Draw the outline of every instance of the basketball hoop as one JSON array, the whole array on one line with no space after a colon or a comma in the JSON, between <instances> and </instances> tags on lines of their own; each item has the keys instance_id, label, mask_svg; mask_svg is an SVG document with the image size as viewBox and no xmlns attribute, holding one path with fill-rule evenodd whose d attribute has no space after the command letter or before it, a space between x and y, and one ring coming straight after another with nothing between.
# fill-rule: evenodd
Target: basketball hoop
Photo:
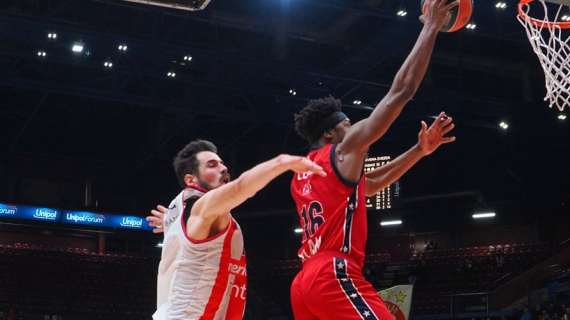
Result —
<instances>
[{"instance_id":1,"label":"basketball hoop","mask_svg":"<svg viewBox=\"0 0 570 320\"><path fill-rule=\"evenodd\" d=\"M534 52L538 57L545 74L546 94L544 100L549 102L549 108L555 106L562 112L566 106L570 108L570 32L570 0L520 0L518 7L518 13L517 17L519 21L524 27ZM543 19L530 16L531 7L538 7L538 5L532 6L532 3L541 3L543 10Z\"/></svg>"}]
</instances>

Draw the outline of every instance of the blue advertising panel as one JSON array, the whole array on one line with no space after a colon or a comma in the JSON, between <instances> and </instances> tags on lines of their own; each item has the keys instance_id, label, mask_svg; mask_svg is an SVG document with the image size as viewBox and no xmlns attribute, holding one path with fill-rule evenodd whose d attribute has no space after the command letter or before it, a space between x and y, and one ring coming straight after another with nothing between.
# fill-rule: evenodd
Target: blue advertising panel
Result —
<instances>
[{"instance_id":1,"label":"blue advertising panel","mask_svg":"<svg viewBox=\"0 0 570 320\"><path fill-rule=\"evenodd\" d=\"M21 218L25 219L36 220L56 222L60 220L60 211L56 209L39 207L34 207L22 206L21 214Z\"/></svg>"},{"instance_id":2,"label":"blue advertising panel","mask_svg":"<svg viewBox=\"0 0 570 320\"><path fill-rule=\"evenodd\" d=\"M66 223L75 224L98 227L102 227L122 229L149 230L152 230L147 221L142 217L97 213L82 211L65 211L63 217L63 222Z\"/></svg>"},{"instance_id":3,"label":"blue advertising panel","mask_svg":"<svg viewBox=\"0 0 570 320\"><path fill-rule=\"evenodd\" d=\"M152 230L145 218L136 216L89 212L87 211L73 211L69 210L63 211L51 208L20 205L13 205L0 203L0 219L5 218L21 219L38 221L59 222L67 224L71 224L95 227L136 230Z\"/></svg>"},{"instance_id":4,"label":"blue advertising panel","mask_svg":"<svg viewBox=\"0 0 570 320\"><path fill-rule=\"evenodd\" d=\"M65 223L83 225L93 226L98 227L109 227L109 220L107 216L103 214L84 211L64 211L63 217L62 221Z\"/></svg>"},{"instance_id":5,"label":"blue advertising panel","mask_svg":"<svg viewBox=\"0 0 570 320\"><path fill-rule=\"evenodd\" d=\"M110 223L112 227L124 229L133 229L148 230L152 230L145 218L141 217L132 216L112 215L110 218Z\"/></svg>"},{"instance_id":6,"label":"blue advertising panel","mask_svg":"<svg viewBox=\"0 0 570 320\"><path fill-rule=\"evenodd\" d=\"M18 209L18 207L13 205L4 204L0 204L0 217L15 218L17 217Z\"/></svg>"},{"instance_id":7,"label":"blue advertising panel","mask_svg":"<svg viewBox=\"0 0 570 320\"><path fill-rule=\"evenodd\" d=\"M53 208L38 207L19 205L0 204L0 218L13 218L31 220L41 221L58 222L60 219L61 211Z\"/></svg>"}]
</instances>

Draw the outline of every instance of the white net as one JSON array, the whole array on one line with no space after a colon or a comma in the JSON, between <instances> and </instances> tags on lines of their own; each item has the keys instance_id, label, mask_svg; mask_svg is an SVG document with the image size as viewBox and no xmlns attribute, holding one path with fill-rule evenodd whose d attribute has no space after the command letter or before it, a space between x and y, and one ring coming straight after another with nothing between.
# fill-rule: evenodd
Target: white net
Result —
<instances>
[{"instance_id":1,"label":"white net","mask_svg":"<svg viewBox=\"0 0 570 320\"><path fill-rule=\"evenodd\" d=\"M544 17L538 18L532 18L530 14L532 1L524 1L519 6L519 12L518 19L525 29L533 49L539 60L545 74L546 94L544 100L549 102L549 107L556 106L561 112L566 107L570 107L570 47L568 34L570 30L566 30L570 20L570 14L566 5L562 4L549 4L542 0L538 0L534 3L542 5ZM540 6L536 5L533 8Z\"/></svg>"}]
</instances>

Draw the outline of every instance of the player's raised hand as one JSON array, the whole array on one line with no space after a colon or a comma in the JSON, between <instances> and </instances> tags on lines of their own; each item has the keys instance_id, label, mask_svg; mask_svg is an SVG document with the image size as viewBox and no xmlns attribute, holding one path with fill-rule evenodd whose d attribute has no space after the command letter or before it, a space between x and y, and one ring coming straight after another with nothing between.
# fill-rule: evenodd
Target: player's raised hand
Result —
<instances>
[{"instance_id":1,"label":"player's raised hand","mask_svg":"<svg viewBox=\"0 0 570 320\"><path fill-rule=\"evenodd\" d=\"M314 162L305 157L296 156L288 155L281 155L279 161L289 170L291 170L297 173L311 172L322 176L326 176L326 173L323 168Z\"/></svg>"},{"instance_id":2,"label":"player's raised hand","mask_svg":"<svg viewBox=\"0 0 570 320\"><path fill-rule=\"evenodd\" d=\"M424 12L420 19L426 26L433 26L438 31L442 29L444 25L446 25L451 17L450 12L453 8L459 5L459 1L454 1L450 3L447 3L448 0L426 0L423 11Z\"/></svg>"},{"instance_id":3,"label":"player's raised hand","mask_svg":"<svg viewBox=\"0 0 570 320\"><path fill-rule=\"evenodd\" d=\"M457 139L453 136L445 136L455 128L452 117L449 117L442 111L429 128L423 120L421 123L421 129L418 135L418 144L423 154L428 155L432 153L443 144L454 142Z\"/></svg>"},{"instance_id":4,"label":"player's raised hand","mask_svg":"<svg viewBox=\"0 0 570 320\"><path fill-rule=\"evenodd\" d=\"M153 233L160 233L164 232L163 227L163 222L164 216L167 212L167 208L159 204L156 208L151 210L151 215L147 216L146 220L153 229Z\"/></svg>"}]
</instances>

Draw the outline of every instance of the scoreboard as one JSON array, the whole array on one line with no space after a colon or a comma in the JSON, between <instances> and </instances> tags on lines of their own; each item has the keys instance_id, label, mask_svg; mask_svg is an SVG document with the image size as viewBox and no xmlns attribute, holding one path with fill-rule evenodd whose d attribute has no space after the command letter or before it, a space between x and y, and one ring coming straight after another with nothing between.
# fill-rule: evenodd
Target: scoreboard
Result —
<instances>
[{"instance_id":1,"label":"scoreboard","mask_svg":"<svg viewBox=\"0 0 570 320\"><path fill-rule=\"evenodd\" d=\"M366 205L368 209L377 210L391 209L394 204L394 200L399 197L400 187L399 180L393 184L382 190L375 195L376 196L368 197L367 196ZM381 156L377 157L370 157L365 160L364 169L365 173L388 164L391 160L391 156Z\"/></svg>"}]
</instances>

